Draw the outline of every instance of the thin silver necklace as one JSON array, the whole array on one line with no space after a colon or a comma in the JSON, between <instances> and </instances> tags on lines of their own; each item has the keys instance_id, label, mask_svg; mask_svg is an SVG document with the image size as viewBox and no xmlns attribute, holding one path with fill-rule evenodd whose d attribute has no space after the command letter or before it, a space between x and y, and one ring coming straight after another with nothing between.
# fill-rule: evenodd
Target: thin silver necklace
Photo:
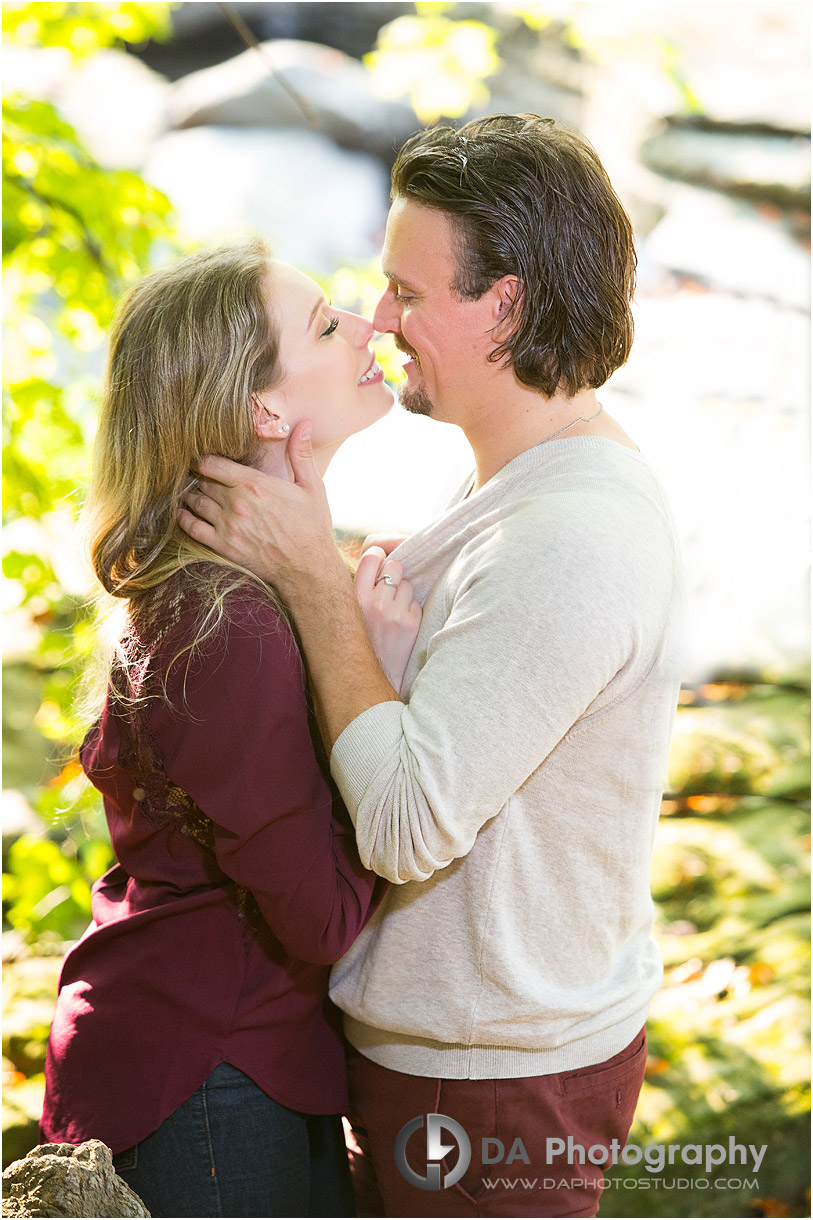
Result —
<instances>
[{"instance_id":1,"label":"thin silver necklace","mask_svg":"<svg viewBox=\"0 0 813 1220\"><path fill-rule=\"evenodd\" d=\"M580 422L589 423L594 421L603 413L603 405L600 404L598 412L592 417L587 418L583 417L579 417L564 427L546 437L536 444L545 443L567 431Z\"/></svg>"},{"instance_id":2,"label":"thin silver necklace","mask_svg":"<svg viewBox=\"0 0 813 1220\"><path fill-rule=\"evenodd\" d=\"M576 419L564 427L546 437L541 441L535 444L543 444L567 431L578 423L582 422L589 423L594 421L599 418L603 411L603 405L599 403L599 411L593 416L588 418L582 417ZM468 499L474 490L476 485L477 477L475 473L472 484L463 499Z\"/></svg>"}]
</instances>

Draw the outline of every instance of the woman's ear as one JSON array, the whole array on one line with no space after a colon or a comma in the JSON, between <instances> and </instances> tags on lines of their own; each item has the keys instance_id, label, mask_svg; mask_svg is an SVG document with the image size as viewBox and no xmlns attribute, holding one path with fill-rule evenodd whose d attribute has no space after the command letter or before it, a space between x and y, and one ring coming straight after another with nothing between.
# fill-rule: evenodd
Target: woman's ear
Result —
<instances>
[{"instance_id":1,"label":"woman's ear","mask_svg":"<svg viewBox=\"0 0 813 1220\"><path fill-rule=\"evenodd\" d=\"M269 395L253 394L252 400L254 415L254 430L259 439L273 440L286 439L290 431L290 424L281 418L278 412L274 410Z\"/></svg>"}]
</instances>

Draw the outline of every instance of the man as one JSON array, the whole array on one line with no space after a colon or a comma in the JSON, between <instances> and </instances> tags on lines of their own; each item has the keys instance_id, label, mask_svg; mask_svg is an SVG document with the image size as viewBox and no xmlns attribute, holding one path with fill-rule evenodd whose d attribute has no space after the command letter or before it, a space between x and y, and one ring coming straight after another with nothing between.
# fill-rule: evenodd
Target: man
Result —
<instances>
[{"instance_id":1,"label":"man","mask_svg":"<svg viewBox=\"0 0 813 1220\"><path fill-rule=\"evenodd\" d=\"M204 479L182 523L191 534L275 581L296 619L334 775L355 824L362 860L395 883L375 918L335 970L331 994L345 1014L357 1140L374 1168L386 1215L595 1215L604 1169L625 1142L644 1074L646 1011L661 978L648 885L649 861L678 686L682 590L674 529L658 482L631 440L602 408L594 392L629 355L635 258L630 223L590 145L553 121L520 114L425 131L404 145L393 171L393 199L381 265L389 283L374 320L407 355L404 406L461 427L474 450L476 473L443 516L393 551L361 560L390 585L407 575L423 608L422 624L398 694L375 659L356 600L333 545L324 493L310 463L307 424L295 430L289 449L295 481L273 481L217 458L200 463ZM459 1149L433 1112L460 1123Z\"/></svg>"}]
</instances>

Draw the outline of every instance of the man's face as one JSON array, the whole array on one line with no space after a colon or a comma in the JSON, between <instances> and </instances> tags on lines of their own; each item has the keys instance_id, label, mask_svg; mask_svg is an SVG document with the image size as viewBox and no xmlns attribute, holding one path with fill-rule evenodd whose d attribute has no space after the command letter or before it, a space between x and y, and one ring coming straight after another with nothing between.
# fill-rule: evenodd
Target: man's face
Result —
<instances>
[{"instance_id":1,"label":"man's face","mask_svg":"<svg viewBox=\"0 0 813 1220\"><path fill-rule=\"evenodd\" d=\"M461 300L450 290L456 269L453 231L445 213L399 196L390 208L381 265L389 284L377 307L373 320L377 331L394 333L396 346L409 357L404 367L407 379L398 394L405 409L463 425L486 391L488 380L486 374L495 371L486 358L495 345L490 333L495 324L494 301L491 292L474 301Z\"/></svg>"}]
</instances>

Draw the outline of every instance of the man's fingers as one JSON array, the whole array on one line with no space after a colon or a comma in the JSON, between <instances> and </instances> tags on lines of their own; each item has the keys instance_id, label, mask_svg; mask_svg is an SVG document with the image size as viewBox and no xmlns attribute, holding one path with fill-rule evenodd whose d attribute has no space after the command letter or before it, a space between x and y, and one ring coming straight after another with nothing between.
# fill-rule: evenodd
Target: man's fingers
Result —
<instances>
[{"instance_id":1,"label":"man's fingers","mask_svg":"<svg viewBox=\"0 0 813 1220\"><path fill-rule=\"evenodd\" d=\"M196 516L212 524L217 520L221 512L221 506L212 498L206 494L190 489L184 496L185 502Z\"/></svg>"},{"instance_id":2,"label":"man's fingers","mask_svg":"<svg viewBox=\"0 0 813 1220\"><path fill-rule=\"evenodd\" d=\"M312 443L312 424L308 421L300 421L293 430L289 439L286 452L293 471L296 484L304 489L308 490L322 485L322 481L314 462Z\"/></svg>"},{"instance_id":3,"label":"man's fingers","mask_svg":"<svg viewBox=\"0 0 813 1220\"><path fill-rule=\"evenodd\" d=\"M193 540L214 548L216 533L213 527L185 508L179 508L177 518L178 524Z\"/></svg>"},{"instance_id":4,"label":"man's fingers","mask_svg":"<svg viewBox=\"0 0 813 1220\"><path fill-rule=\"evenodd\" d=\"M251 479L256 472L251 468L226 458L210 455L205 455L193 464L192 468L201 475L226 486L237 486Z\"/></svg>"},{"instance_id":5,"label":"man's fingers","mask_svg":"<svg viewBox=\"0 0 813 1220\"><path fill-rule=\"evenodd\" d=\"M215 481L203 478L199 478L194 487L190 489L193 492L203 494L220 506L224 507L228 500L229 491L227 487Z\"/></svg>"}]
</instances>

